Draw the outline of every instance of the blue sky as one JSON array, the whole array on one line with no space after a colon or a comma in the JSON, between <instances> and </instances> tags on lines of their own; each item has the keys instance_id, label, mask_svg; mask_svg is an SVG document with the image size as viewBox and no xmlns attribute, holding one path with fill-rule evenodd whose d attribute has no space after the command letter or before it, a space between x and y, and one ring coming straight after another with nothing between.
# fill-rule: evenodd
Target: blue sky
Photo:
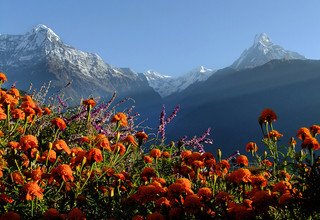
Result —
<instances>
[{"instance_id":1,"label":"blue sky","mask_svg":"<svg viewBox=\"0 0 320 220\"><path fill-rule=\"evenodd\" d=\"M45 24L61 37L64 42L77 48L85 51L98 53L108 64L121 67L129 67L138 72L143 72L150 69L169 75L180 75L200 65L215 69L228 66L247 48L253 43L253 39L256 33L266 32L273 41L287 49L295 51L313 59L320 59L320 1L316 0L303 1L299 0L271 0L267 1L247 0L108 0L60 0L55 1L43 0L0 0L0 34L21 34L28 31L37 24Z\"/></svg>"}]
</instances>

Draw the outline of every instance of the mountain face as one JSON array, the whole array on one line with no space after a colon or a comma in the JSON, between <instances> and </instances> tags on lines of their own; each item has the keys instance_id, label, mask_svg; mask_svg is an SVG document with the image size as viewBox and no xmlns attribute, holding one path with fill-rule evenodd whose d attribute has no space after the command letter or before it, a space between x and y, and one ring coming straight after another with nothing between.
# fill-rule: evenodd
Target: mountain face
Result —
<instances>
[{"instance_id":1,"label":"mountain face","mask_svg":"<svg viewBox=\"0 0 320 220\"><path fill-rule=\"evenodd\" d=\"M297 131L301 127L308 127L314 124L319 124L320 118L320 96L318 92L320 80L320 61L312 60L273 60L264 65L248 69L236 70L230 68L226 68L218 71L205 81L188 88L183 92L167 98L165 101L168 109L172 108L176 103L180 104L181 110L173 123L168 126L166 131L168 138L177 140L185 135L191 137L195 134L200 135L209 127L212 127L211 137L214 142L214 146L209 146L207 150L215 152L217 148L221 148L225 152L230 154L236 150L245 153L245 144L253 140L259 145L259 151L264 149L261 141L263 137L258 122L259 115L263 109L270 108L274 110L278 116L278 120L274 124L274 128L285 135L280 140L279 145L287 145L290 138L295 136Z\"/></svg>"},{"instance_id":2,"label":"mountain face","mask_svg":"<svg viewBox=\"0 0 320 220\"><path fill-rule=\"evenodd\" d=\"M211 70L213 69L208 69L202 66L199 66L201 67L195 69L184 75L177 77L168 76L162 75L154 71L150 70L143 74L146 76L146 77L150 86L157 92L159 93L161 97L166 97L175 93L180 92L184 90L191 85L197 82L201 82L207 80L215 71Z\"/></svg>"},{"instance_id":3,"label":"mountain face","mask_svg":"<svg viewBox=\"0 0 320 220\"><path fill-rule=\"evenodd\" d=\"M299 59L303 60L307 58L295 52L290 51L286 50L280 46L273 43L268 36L264 33L255 36L254 43L250 48L245 50L241 55L231 66L231 68L239 70L240 69L251 68L262 65L272 60L277 59L287 59L285 60Z\"/></svg>"},{"instance_id":4,"label":"mountain face","mask_svg":"<svg viewBox=\"0 0 320 220\"><path fill-rule=\"evenodd\" d=\"M23 35L0 35L0 69L6 73L11 82L16 82L17 87L23 89L27 89L32 82L34 88L39 88L45 83L51 82L51 93L57 93L62 91L67 97L71 97L76 100L90 96L96 97L99 96L103 98L108 97L115 91L122 96L133 96L136 94L146 93L157 101L161 97L152 90L143 74L138 74L128 68L120 68L112 67L106 63L96 54L81 51L63 43L61 39L49 28L44 25L38 25L29 32Z\"/></svg>"}]
</instances>

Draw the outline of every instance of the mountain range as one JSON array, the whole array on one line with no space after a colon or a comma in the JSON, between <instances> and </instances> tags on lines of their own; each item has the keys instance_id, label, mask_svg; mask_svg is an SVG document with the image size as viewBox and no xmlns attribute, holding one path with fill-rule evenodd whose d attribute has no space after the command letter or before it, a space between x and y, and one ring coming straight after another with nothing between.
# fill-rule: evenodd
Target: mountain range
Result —
<instances>
[{"instance_id":1,"label":"mountain range","mask_svg":"<svg viewBox=\"0 0 320 220\"><path fill-rule=\"evenodd\" d=\"M257 123L257 118L260 111L267 107L273 108L279 115L280 124L279 128L285 130L293 136L300 126L308 126L319 121L319 113L320 103L317 98L317 85L320 80L320 61L310 60L295 52L289 51L273 43L265 33L256 35L252 46L247 49L227 68L215 70L201 66L179 77L166 76L151 70L141 73L137 73L129 68L115 67L103 61L99 55L81 51L64 43L58 35L44 25L39 25L24 35L12 35L4 34L0 35L0 70L6 73L11 82L15 82L18 88L27 89L32 81L34 88L39 88L45 83L51 81L50 94L58 94L62 92L76 103L82 98L86 98L90 96L108 99L116 90L120 98L130 96L136 100L135 104L143 117L149 117L149 125L156 128L160 110L164 103L169 109L180 103L182 109L173 124L168 126L168 138L176 140L185 135L192 136L199 135L209 127L213 128L212 135L215 145L213 150L221 146L232 151L238 148L243 148L246 142L261 139L260 128Z\"/></svg>"}]
</instances>

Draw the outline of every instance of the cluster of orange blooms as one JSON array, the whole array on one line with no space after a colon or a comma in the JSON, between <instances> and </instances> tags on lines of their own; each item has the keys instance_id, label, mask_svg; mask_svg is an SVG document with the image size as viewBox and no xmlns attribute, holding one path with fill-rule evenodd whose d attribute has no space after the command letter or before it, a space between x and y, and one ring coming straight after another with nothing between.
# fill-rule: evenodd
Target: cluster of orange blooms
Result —
<instances>
[{"instance_id":1,"label":"cluster of orange blooms","mask_svg":"<svg viewBox=\"0 0 320 220\"><path fill-rule=\"evenodd\" d=\"M109 122L114 129L112 136L97 132L90 124L90 111L97 105L93 97L82 102L88 113L88 122L83 123L86 127L76 131L78 138L71 138L72 122L66 122L64 115L51 112L48 107L38 105L36 100L27 95L21 96L18 89L12 88L8 90L0 89L0 202L0 219L42 218L47 219L90 219L95 218L120 219L253 219L258 215L265 215L270 207L287 207L303 198L303 188L299 187L299 183L280 162L276 154L274 158L257 155L258 147L255 142L249 142L244 148L247 152L251 152L256 165L250 165L248 157L240 154L233 160L222 159L220 150L216 156L209 152L200 153L189 150L184 146L177 148L174 144L168 147L151 144L146 153L142 148L150 138L144 131L127 132L128 115L123 112L113 114ZM260 126L265 126L268 132L264 134L264 141L276 145L282 135L272 127L272 123L277 120L276 114L270 109L266 109L259 117ZM320 148L316 136L320 131L320 126L314 125L309 128L300 128L297 136L302 142L302 149L316 150ZM0 73L1 84L7 81L6 75ZM301 163L297 165L310 172L309 167ZM292 139L289 146L295 146L296 142Z\"/></svg>"}]
</instances>

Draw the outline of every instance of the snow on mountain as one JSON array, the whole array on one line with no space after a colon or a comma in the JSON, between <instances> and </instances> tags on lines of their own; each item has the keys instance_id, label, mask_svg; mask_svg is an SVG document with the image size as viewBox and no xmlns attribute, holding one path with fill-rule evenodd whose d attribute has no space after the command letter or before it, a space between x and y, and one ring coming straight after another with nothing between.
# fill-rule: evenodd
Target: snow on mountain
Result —
<instances>
[{"instance_id":1,"label":"snow on mountain","mask_svg":"<svg viewBox=\"0 0 320 220\"><path fill-rule=\"evenodd\" d=\"M237 69L251 68L262 65L274 59L288 59L286 60L295 59L307 59L298 53L286 50L280 46L273 43L269 37L265 33L261 33L256 35L252 46L244 51L241 55L231 66L232 68Z\"/></svg>"},{"instance_id":2,"label":"snow on mountain","mask_svg":"<svg viewBox=\"0 0 320 220\"><path fill-rule=\"evenodd\" d=\"M146 79L142 74L138 74L128 68L121 68L113 67L103 61L99 55L82 51L63 43L59 36L54 33L51 29L44 25L38 25L24 35L12 35L4 34L0 35L0 69L7 73L9 79L16 82L24 87L28 87L30 82L39 87L44 83L52 80L52 86L56 91L61 90L69 81L72 86L65 90L68 95L79 98L91 95L101 96L105 96L116 91L128 94L134 92L144 90L153 91Z\"/></svg>"},{"instance_id":3,"label":"snow on mountain","mask_svg":"<svg viewBox=\"0 0 320 220\"><path fill-rule=\"evenodd\" d=\"M181 92L189 86L196 82L204 81L210 77L215 71L211 70L213 69L208 69L202 66L201 66L183 75L178 77L166 76L156 72L152 70L150 70L143 74L146 76L146 77L150 86L157 92L159 93L161 97L165 97L177 92Z\"/></svg>"}]
</instances>

